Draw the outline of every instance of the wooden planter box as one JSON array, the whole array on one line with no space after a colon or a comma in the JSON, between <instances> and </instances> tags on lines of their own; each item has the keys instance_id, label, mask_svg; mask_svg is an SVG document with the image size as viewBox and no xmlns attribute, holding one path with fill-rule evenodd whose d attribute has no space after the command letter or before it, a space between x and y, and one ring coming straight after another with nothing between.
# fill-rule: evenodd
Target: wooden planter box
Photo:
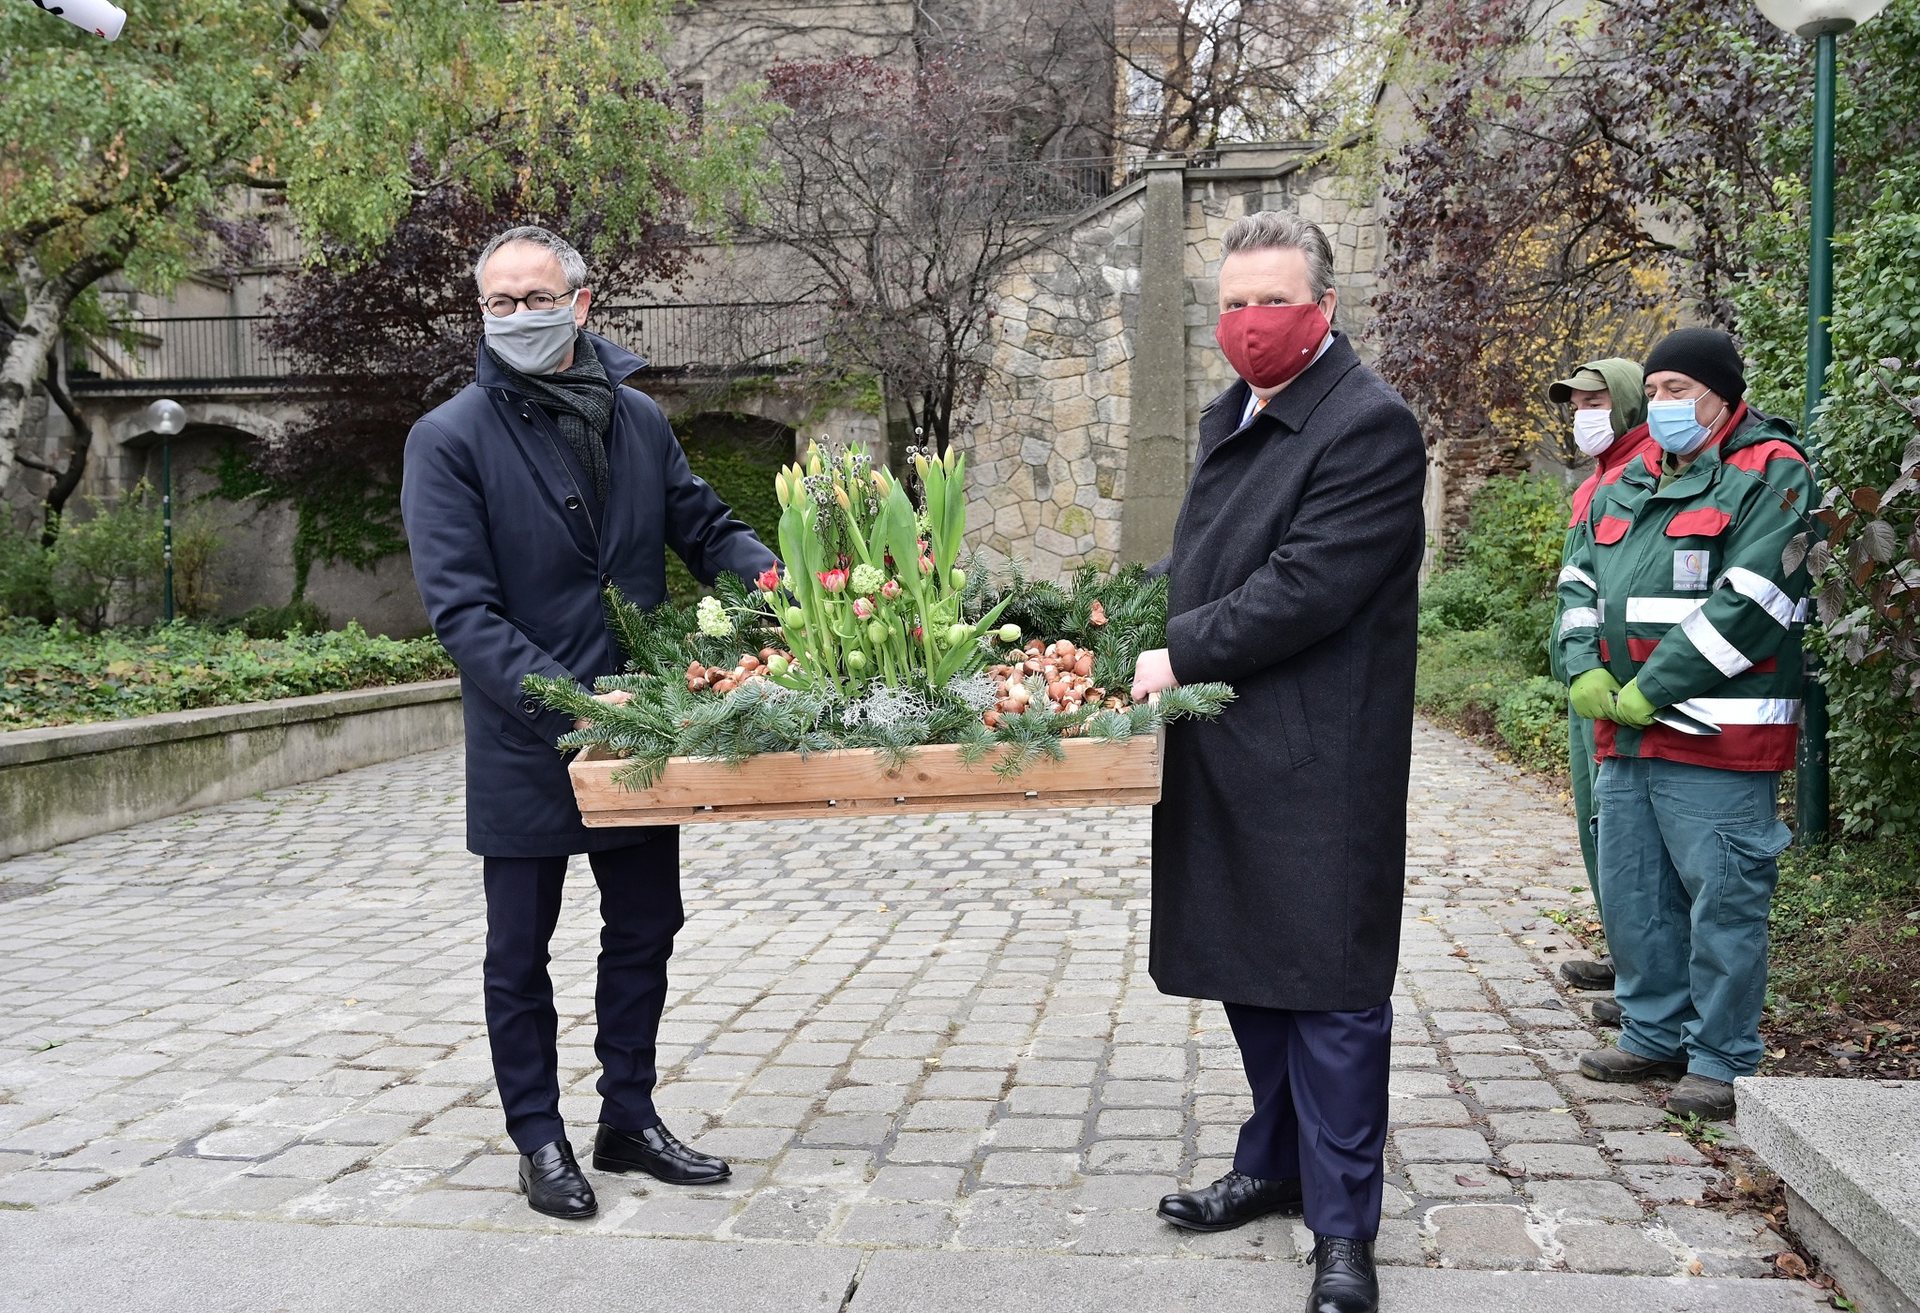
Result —
<instances>
[{"instance_id":1,"label":"wooden planter box","mask_svg":"<svg viewBox=\"0 0 1920 1313\"><path fill-rule=\"evenodd\" d=\"M591 828L862 815L1134 805L1150 805L1160 799L1162 762L1158 735L1142 735L1123 743L1074 739L1064 741L1064 760L1040 760L1010 780L993 772L993 757L972 766L962 763L957 746L937 745L918 748L909 762L890 773L879 751L849 748L803 756L791 753L758 755L737 766L706 759L674 758L651 789L626 789L612 780L624 761L588 749L568 767L584 823Z\"/></svg>"}]
</instances>

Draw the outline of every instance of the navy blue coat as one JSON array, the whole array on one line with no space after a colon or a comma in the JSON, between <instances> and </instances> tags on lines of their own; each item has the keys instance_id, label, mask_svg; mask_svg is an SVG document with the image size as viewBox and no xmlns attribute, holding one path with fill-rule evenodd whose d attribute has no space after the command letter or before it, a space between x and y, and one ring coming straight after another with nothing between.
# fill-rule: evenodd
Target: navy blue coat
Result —
<instances>
[{"instance_id":1,"label":"navy blue coat","mask_svg":"<svg viewBox=\"0 0 1920 1313\"><path fill-rule=\"evenodd\" d=\"M1200 419L1200 451L1176 528L1170 566L1168 645L1173 672L1182 682L1226 681L1239 695L1217 721L1181 721L1166 729L1163 797L1153 814L1151 976L1164 992L1295 1011L1358 1011L1389 1001L1401 926L1417 630L1417 574L1424 550L1422 499L1427 457L1419 426L1400 396L1360 361L1344 335L1244 426L1248 387L1236 382Z\"/></svg>"},{"instance_id":2,"label":"navy blue coat","mask_svg":"<svg viewBox=\"0 0 1920 1313\"><path fill-rule=\"evenodd\" d=\"M553 856L622 847L654 836L657 830L583 827L556 739L572 728L567 715L546 709L523 693L520 681L529 673L590 683L621 668L623 658L605 619L601 589L612 584L643 608L665 600L665 550L671 546L697 578L709 584L723 571L753 579L776 558L691 469L665 417L652 398L620 384L646 362L596 335L586 335L617 387L608 450L611 489L604 507L593 496L589 479L547 412L520 393L482 347L474 383L415 423L406 443L401 502L415 576L430 622L461 672L467 777L468 847L477 854L507 857Z\"/></svg>"}]
</instances>

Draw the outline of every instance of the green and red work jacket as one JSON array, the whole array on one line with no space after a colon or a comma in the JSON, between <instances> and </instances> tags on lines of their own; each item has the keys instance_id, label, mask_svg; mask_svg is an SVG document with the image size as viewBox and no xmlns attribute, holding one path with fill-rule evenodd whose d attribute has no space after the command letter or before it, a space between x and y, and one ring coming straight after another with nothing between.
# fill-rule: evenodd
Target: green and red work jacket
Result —
<instances>
[{"instance_id":1,"label":"green and red work jacket","mask_svg":"<svg viewBox=\"0 0 1920 1313\"><path fill-rule=\"evenodd\" d=\"M1658 451L1632 460L1618 479L1597 489L1585 524L1578 526L1559 580L1555 648L1567 682L1604 664L1623 686L1633 678L1650 703L1720 727L1719 734L1695 734L1657 722L1641 731L1605 720L1596 723L1596 759L1644 756L1731 770L1780 772L1793 764L1800 717L1808 578L1804 562L1790 572L1783 568L1783 551L1794 536L1806 530L1816 499L1811 471L1789 428L1741 405L1724 435L1662 488Z\"/></svg>"}]
</instances>

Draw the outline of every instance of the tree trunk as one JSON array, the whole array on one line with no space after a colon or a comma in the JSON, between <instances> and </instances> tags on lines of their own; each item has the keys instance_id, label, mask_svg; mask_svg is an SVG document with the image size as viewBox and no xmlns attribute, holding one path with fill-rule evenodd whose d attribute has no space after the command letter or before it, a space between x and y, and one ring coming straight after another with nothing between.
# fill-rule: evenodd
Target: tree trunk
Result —
<instances>
[{"instance_id":1,"label":"tree trunk","mask_svg":"<svg viewBox=\"0 0 1920 1313\"><path fill-rule=\"evenodd\" d=\"M67 418L74 432L65 464L46 494L42 546L51 548L57 541L64 509L84 477L94 436L90 422L77 406L59 378L57 363L50 360L43 381L51 399Z\"/></svg>"},{"instance_id":2,"label":"tree trunk","mask_svg":"<svg viewBox=\"0 0 1920 1313\"><path fill-rule=\"evenodd\" d=\"M27 255L18 262L15 273L23 298L22 313L18 316L17 329L0 360L0 494L4 494L11 481L24 435L28 399L43 376L60 342L65 315L79 294L119 267L119 259L106 255L89 256L55 277L46 277L34 255Z\"/></svg>"}]
</instances>

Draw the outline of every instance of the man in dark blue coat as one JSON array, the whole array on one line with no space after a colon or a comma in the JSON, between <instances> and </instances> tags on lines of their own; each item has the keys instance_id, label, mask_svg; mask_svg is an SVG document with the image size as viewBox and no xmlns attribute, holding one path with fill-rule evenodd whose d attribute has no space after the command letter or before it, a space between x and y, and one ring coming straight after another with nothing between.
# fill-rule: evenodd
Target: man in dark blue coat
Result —
<instances>
[{"instance_id":1,"label":"man in dark blue coat","mask_svg":"<svg viewBox=\"0 0 1920 1313\"><path fill-rule=\"evenodd\" d=\"M752 579L776 560L690 467L658 405L622 383L646 362L583 329L592 297L583 260L570 244L543 229L522 226L493 239L475 265L484 331L474 383L417 422L406 443L402 505L417 584L433 627L461 671L466 744L468 847L483 858L488 924L484 974L485 1008L495 1073L510 1136L521 1152L520 1181L534 1210L563 1218L592 1217L598 1204L570 1146L559 1111L556 1010L547 966L569 855L587 853L601 894L602 930L596 996L602 1108L592 1162L599 1171L641 1171L672 1183L703 1184L729 1175L726 1163L682 1144L665 1128L652 1103L656 1040L674 935L682 924L676 829L585 829L555 740L573 725L521 691L529 673L585 683L620 670L621 655L605 619L602 590L614 586L642 607L663 602L668 546L707 584L726 571Z\"/></svg>"}]
</instances>

